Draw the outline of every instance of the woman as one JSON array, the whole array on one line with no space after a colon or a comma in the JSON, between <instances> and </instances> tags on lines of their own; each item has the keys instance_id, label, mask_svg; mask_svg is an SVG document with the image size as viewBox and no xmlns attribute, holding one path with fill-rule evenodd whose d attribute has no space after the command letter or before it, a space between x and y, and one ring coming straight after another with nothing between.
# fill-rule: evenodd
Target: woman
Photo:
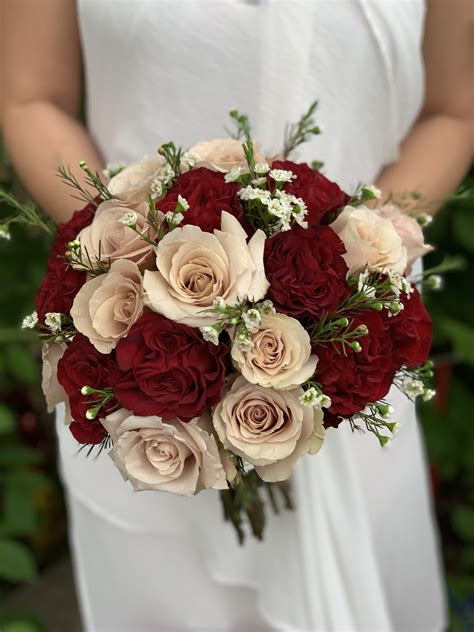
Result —
<instances>
[{"instance_id":1,"label":"woman","mask_svg":"<svg viewBox=\"0 0 474 632\"><path fill-rule=\"evenodd\" d=\"M468 2L421 1L305 0L86 0L6 0L5 135L16 168L37 201L58 221L66 221L76 206L66 190L52 175L58 163L77 165L82 158L99 171L107 164L138 159L170 138L185 146L221 134L226 112L234 105L251 116L255 134L268 150L277 150L286 118L296 119L316 96L327 133L303 148L301 160L324 159L328 175L351 190L359 181L374 182L385 192L421 191L435 210L441 199L456 187L470 164L472 148L472 79L469 56L472 30ZM270 520L264 544L250 543L239 550L230 527L221 522L216 494L187 499L164 494L132 494L106 455L86 462L63 423L63 411L57 413L63 476L68 496L77 578L86 629L99 631L176 630L436 630L444 628L443 594L422 449L412 406L395 393L391 396L403 426L390 451L381 450L371 436L353 436L348 427L329 431L322 454L302 461L294 479L298 511ZM78 122L81 99L81 68L85 69L88 129Z\"/></svg>"}]
</instances>

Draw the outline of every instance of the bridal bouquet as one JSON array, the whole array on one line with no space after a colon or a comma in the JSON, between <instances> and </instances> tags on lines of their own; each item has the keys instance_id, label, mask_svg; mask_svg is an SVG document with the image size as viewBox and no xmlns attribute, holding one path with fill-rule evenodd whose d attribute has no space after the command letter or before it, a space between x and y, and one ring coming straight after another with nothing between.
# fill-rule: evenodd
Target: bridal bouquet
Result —
<instances>
[{"instance_id":1,"label":"bridal bouquet","mask_svg":"<svg viewBox=\"0 0 474 632\"><path fill-rule=\"evenodd\" d=\"M263 525L262 490L267 490L274 506L279 491L288 506L291 502L286 483L300 457L320 451L326 429L342 423L372 432L383 446L397 427L385 397L393 383L411 397L429 397L431 322L417 289L406 277L415 259L428 251L420 226L428 219L395 200L369 209L378 192L373 186L361 186L350 196L313 166L288 160L292 150L320 130L313 123L314 104L299 122L288 128L283 153L270 159L251 138L247 117L232 111L236 137L200 143L185 152L166 142L155 155L125 167L109 168L104 178L80 164L96 193L90 194L66 168L59 173L87 204L58 228L46 273L36 297L36 312L25 319L24 326L36 329L43 338L43 387L49 407L65 401L69 412L70 431L80 444L108 449L114 464L135 490L160 490L191 496L204 489L221 490L225 511L243 539L242 520L246 513L255 534L261 538Z\"/></svg>"}]
</instances>

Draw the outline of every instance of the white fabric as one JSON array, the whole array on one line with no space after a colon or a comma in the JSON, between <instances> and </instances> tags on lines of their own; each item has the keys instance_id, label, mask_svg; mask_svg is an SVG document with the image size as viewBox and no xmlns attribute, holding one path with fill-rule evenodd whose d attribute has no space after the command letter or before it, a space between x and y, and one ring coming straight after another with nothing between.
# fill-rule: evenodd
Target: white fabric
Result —
<instances>
[{"instance_id":1,"label":"white fabric","mask_svg":"<svg viewBox=\"0 0 474 632\"><path fill-rule=\"evenodd\" d=\"M297 511L270 518L264 542L238 547L232 528L222 522L218 495L212 492L188 499L161 493L133 493L105 454L94 460L77 453L77 445L63 423L62 409L57 415L63 478L67 489L78 584L87 631L103 632L167 630L416 631L441 630L444 626L444 597L423 452L413 406L396 393L391 398L403 427L389 449L381 449L372 435L353 435L347 426L329 430L322 452L301 462L294 477ZM328 174L351 191L359 181L372 182L383 165L397 157L399 144L415 119L422 100L423 75L420 49L424 11L421 1L318 0L78 0L86 72L89 128L108 163L138 159L171 138L184 146L221 135L228 122L226 112L233 106L250 115L256 135L267 149L278 150L286 119L296 119L316 96L321 102L318 119L327 131L298 152L301 159L324 159Z\"/></svg>"}]
</instances>

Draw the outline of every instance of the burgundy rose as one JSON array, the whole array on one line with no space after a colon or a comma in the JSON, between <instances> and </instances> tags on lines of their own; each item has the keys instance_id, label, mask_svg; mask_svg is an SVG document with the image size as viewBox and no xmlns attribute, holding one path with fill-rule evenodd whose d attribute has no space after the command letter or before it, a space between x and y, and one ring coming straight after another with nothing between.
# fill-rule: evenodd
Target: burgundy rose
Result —
<instances>
[{"instance_id":1,"label":"burgundy rose","mask_svg":"<svg viewBox=\"0 0 474 632\"><path fill-rule=\"evenodd\" d=\"M43 323L47 312L59 312L68 314L72 306L73 301L77 293L86 280L86 273L72 268L63 260L57 257L56 260L50 261L44 278L37 292L35 299L35 305L39 321Z\"/></svg>"},{"instance_id":2,"label":"burgundy rose","mask_svg":"<svg viewBox=\"0 0 474 632\"><path fill-rule=\"evenodd\" d=\"M203 231L210 232L221 227L221 214L224 210L235 216L248 232L249 226L239 199L237 195L240 185L233 183L226 183L224 179L225 173L211 171L206 168L201 167L192 170L180 176L177 182L156 205L162 212L175 211L179 194L188 201L190 208L185 214L182 224L193 224L199 226Z\"/></svg>"},{"instance_id":3,"label":"burgundy rose","mask_svg":"<svg viewBox=\"0 0 474 632\"><path fill-rule=\"evenodd\" d=\"M103 389L109 387L109 374L114 362L113 355L104 355L99 353L86 337L77 333L73 340L66 350L58 364L57 379L64 389L68 397L72 416L74 420L70 426L70 430L77 440L82 443L100 443L107 433L98 418L89 421L86 417L86 411L94 405L95 401L92 395L81 395L81 389L84 385L97 389ZM112 401L111 404L101 409L101 417L107 416L114 404Z\"/></svg>"},{"instance_id":4,"label":"burgundy rose","mask_svg":"<svg viewBox=\"0 0 474 632\"><path fill-rule=\"evenodd\" d=\"M315 346L312 350L319 358L314 379L321 384L323 392L332 399L332 404L325 416L325 425L338 425L341 418L348 417L364 409L367 403L376 402L387 394L391 386L395 372L392 361L392 341L391 334L379 312L368 311L353 317L353 329L364 323L368 328L369 334L358 339L362 349L359 353L348 350L345 356L339 343Z\"/></svg>"},{"instance_id":5,"label":"burgundy rose","mask_svg":"<svg viewBox=\"0 0 474 632\"><path fill-rule=\"evenodd\" d=\"M67 244L76 238L80 231L85 227L91 224L97 206L97 202L91 202L82 209L74 212L70 220L64 223L58 224L56 234L55 241L51 253L51 257L55 254L63 256L67 248Z\"/></svg>"},{"instance_id":6,"label":"burgundy rose","mask_svg":"<svg viewBox=\"0 0 474 632\"><path fill-rule=\"evenodd\" d=\"M86 280L85 272L73 269L64 259L67 243L75 239L81 230L92 222L93 214L96 207L95 203L90 203L83 209L75 212L69 221L58 225L56 236L50 255L46 272L35 297L35 305L39 320L43 323L46 313L51 312L69 313L75 296Z\"/></svg>"},{"instance_id":7,"label":"burgundy rose","mask_svg":"<svg viewBox=\"0 0 474 632\"><path fill-rule=\"evenodd\" d=\"M291 170L298 177L284 185L283 190L303 199L308 207L308 213L306 217L309 224L319 224L325 219L328 214L336 212L340 208L346 205L350 198L345 192L341 190L337 184L327 179L324 175L305 164L298 164L287 160L282 161L275 161L271 164L273 169Z\"/></svg>"},{"instance_id":8,"label":"burgundy rose","mask_svg":"<svg viewBox=\"0 0 474 632\"><path fill-rule=\"evenodd\" d=\"M432 341L432 321L422 301L420 294L414 286L414 290L409 299L404 293L401 298L405 308L396 316L390 318L386 317L386 321L389 326L394 348L392 362L392 366L396 369L405 366L412 368L418 367L428 360Z\"/></svg>"},{"instance_id":9,"label":"burgundy rose","mask_svg":"<svg viewBox=\"0 0 474 632\"><path fill-rule=\"evenodd\" d=\"M267 297L274 302L277 310L297 318L306 317L318 320L323 313L334 311L348 294L350 290L346 281L347 267L342 256L345 251L342 241L329 226L313 226L306 229L295 225L291 231L280 233L266 240L265 249L265 271L270 284Z\"/></svg>"},{"instance_id":10,"label":"burgundy rose","mask_svg":"<svg viewBox=\"0 0 474 632\"><path fill-rule=\"evenodd\" d=\"M200 330L170 320L165 317L147 310L131 329L127 337L119 341L116 349L117 369L110 374L115 396L122 406L141 416L156 415L168 420L178 417L184 422L202 414L209 406L217 403L220 399L221 388L227 371L228 355L228 347L222 343L217 346L203 340Z\"/></svg>"}]
</instances>

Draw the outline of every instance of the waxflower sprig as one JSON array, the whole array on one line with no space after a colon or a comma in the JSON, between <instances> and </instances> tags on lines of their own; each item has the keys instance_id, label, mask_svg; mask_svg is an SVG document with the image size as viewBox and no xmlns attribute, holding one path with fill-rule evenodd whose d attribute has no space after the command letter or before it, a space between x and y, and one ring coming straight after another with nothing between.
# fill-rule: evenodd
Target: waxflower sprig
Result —
<instances>
[{"instance_id":1,"label":"waxflower sprig","mask_svg":"<svg viewBox=\"0 0 474 632\"><path fill-rule=\"evenodd\" d=\"M109 270L111 263L110 259L103 259L101 251L101 242L99 241L98 253L97 257L92 258L87 248L82 246L80 240L76 239L67 244L67 249L64 256L67 263L77 269L82 270L93 276L98 276L104 274Z\"/></svg>"},{"instance_id":2,"label":"waxflower sprig","mask_svg":"<svg viewBox=\"0 0 474 632\"><path fill-rule=\"evenodd\" d=\"M365 409L348 418L352 430L363 430L358 421L363 422L366 431L370 432L375 435L382 447L386 446L389 442L391 437L383 433L388 432L393 436L397 431L399 425L398 422L389 421L390 416L393 414L394 410L392 406L383 400L376 402L367 404Z\"/></svg>"},{"instance_id":3,"label":"waxflower sprig","mask_svg":"<svg viewBox=\"0 0 474 632\"><path fill-rule=\"evenodd\" d=\"M245 298L240 300L234 305L228 305L222 297L217 297L214 302L212 307L203 311L203 313L217 314L217 320L213 325L201 327L200 330L204 339L218 346L219 342L219 336L225 329L236 329L235 338L239 345L245 347L251 346L251 334L258 330L258 328L261 323L261 315L275 312L272 301L267 300L257 303L251 303Z\"/></svg>"},{"instance_id":4,"label":"waxflower sprig","mask_svg":"<svg viewBox=\"0 0 474 632\"><path fill-rule=\"evenodd\" d=\"M288 125L285 134L283 153L283 157L287 158L293 150L300 145L310 140L311 136L318 135L322 132L322 127L315 125L314 116L318 106L318 101L314 101L307 110L296 123Z\"/></svg>"}]
</instances>

